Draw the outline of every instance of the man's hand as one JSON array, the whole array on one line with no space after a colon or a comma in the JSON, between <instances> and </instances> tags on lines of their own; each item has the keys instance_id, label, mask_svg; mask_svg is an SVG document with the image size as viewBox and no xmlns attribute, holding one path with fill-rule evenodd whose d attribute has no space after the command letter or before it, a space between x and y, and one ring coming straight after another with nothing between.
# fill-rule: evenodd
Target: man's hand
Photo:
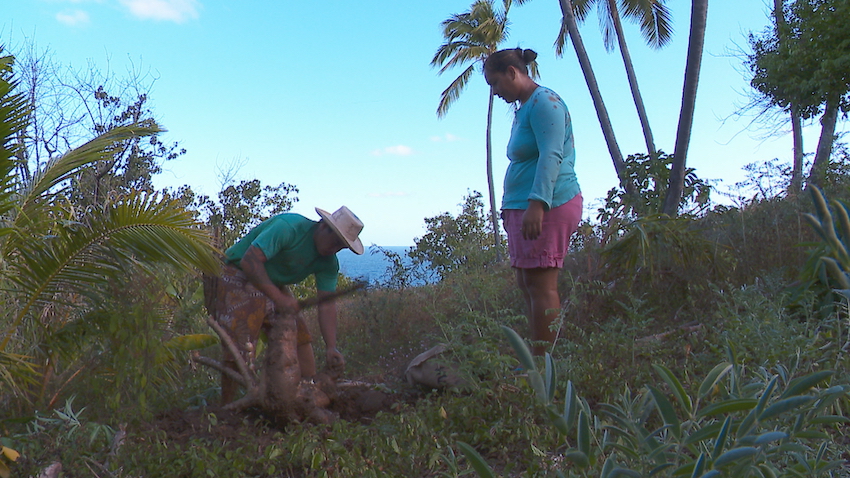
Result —
<instances>
[{"instance_id":1,"label":"man's hand","mask_svg":"<svg viewBox=\"0 0 850 478\"><path fill-rule=\"evenodd\" d=\"M332 371L338 373L343 373L345 365L345 361L343 355L335 348L328 348L326 352L326 359L327 367Z\"/></svg>"},{"instance_id":2,"label":"man's hand","mask_svg":"<svg viewBox=\"0 0 850 478\"><path fill-rule=\"evenodd\" d=\"M275 307L275 312L282 314L292 314L296 313L300 310L300 306L298 302L291 294L284 293L277 296L274 301Z\"/></svg>"},{"instance_id":3,"label":"man's hand","mask_svg":"<svg viewBox=\"0 0 850 478\"><path fill-rule=\"evenodd\" d=\"M267 260L263 252L257 247L252 245L248 248L240 261L240 266L248 280L261 292L273 302L277 313L286 314L290 314L297 313L300 309L298 302L286 287L279 287L271 282L265 269L265 264Z\"/></svg>"}]
</instances>

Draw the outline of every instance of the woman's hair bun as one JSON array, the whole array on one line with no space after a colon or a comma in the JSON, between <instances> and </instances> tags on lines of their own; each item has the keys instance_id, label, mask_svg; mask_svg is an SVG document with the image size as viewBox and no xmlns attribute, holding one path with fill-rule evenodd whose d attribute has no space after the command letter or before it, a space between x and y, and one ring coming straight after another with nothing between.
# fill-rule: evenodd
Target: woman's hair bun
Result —
<instances>
[{"instance_id":1,"label":"woman's hair bun","mask_svg":"<svg viewBox=\"0 0 850 478\"><path fill-rule=\"evenodd\" d=\"M528 64L532 63L537 57L537 53L533 50L529 49L523 49L525 50L521 50L521 54L520 55L525 63Z\"/></svg>"}]
</instances>

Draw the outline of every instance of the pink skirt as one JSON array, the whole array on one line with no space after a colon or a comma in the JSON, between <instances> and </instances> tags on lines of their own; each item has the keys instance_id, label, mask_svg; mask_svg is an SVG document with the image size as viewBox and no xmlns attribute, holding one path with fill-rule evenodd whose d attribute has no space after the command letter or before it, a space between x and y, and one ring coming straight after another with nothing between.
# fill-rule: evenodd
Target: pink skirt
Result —
<instances>
[{"instance_id":1,"label":"pink skirt","mask_svg":"<svg viewBox=\"0 0 850 478\"><path fill-rule=\"evenodd\" d=\"M501 212L505 229L507 233L511 267L526 269L535 268L562 268L564 259L568 252L571 236L577 229L582 215L582 195L578 195L566 203L544 213L542 231L541 235L535 240L524 240L521 230L524 210L516 209L506 209Z\"/></svg>"}]
</instances>

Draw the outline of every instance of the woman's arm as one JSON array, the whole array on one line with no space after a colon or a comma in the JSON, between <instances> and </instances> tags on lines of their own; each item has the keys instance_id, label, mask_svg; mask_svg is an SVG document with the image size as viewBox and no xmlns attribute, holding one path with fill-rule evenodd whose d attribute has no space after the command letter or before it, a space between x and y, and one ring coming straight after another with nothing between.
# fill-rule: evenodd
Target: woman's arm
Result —
<instances>
[{"instance_id":1,"label":"woman's arm","mask_svg":"<svg viewBox=\"0 0 850 478\"><path fill-rule=\"evenodd\" d=\"M538 149L538 162L530 194L528 199L543 202L546 211L551 208L552 197L564 158L564 147L567 131L566 119L567 113L563 104L559 97L549 90L544 90L539 95L539 99L529 112L529 119Z\"/></svg>"}]
</instances>

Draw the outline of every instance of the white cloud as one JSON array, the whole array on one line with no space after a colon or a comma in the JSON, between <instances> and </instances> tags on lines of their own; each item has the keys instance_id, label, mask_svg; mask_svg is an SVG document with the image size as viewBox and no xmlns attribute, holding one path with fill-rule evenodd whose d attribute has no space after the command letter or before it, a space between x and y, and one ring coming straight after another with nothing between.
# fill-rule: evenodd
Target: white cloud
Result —
<instances>
[{"instance_id":1,"label":"white cloud","mask_svg":"<svg viewBox=\"0 0 850 478\"><path fill-rule=\"evenodd\" d=\"M410 194L406 192L397 191L395 192L373 193L368 193L367 196L376 198L391 197L404 197Z\"/></svg>"},{"instance_id":2,"label":"white cloud","mask_svg":"<svg viewBox=\"0 0 850 478\"><path fill-rule=\"evenodd\" d=\"M189 19L193 19L198 17L198 8L199 4L198 0L120 0L121 4L130 10L131 14L140 19L145 20L147 19L171 21L181 23Z\"/></svg>"},{"instance_id":3,"label":"white cloud","mask_svg":"<svg viewBox=\"0 0 850 478\"><path fill-rule=\"evenodd\" d=\"M449 133L447 133L443 136L433 136L429 139L433 142L442 142L444 141L449 142L460 141L462 138L459 137Z\"/></svg>"},{"instance_id":4,"label":"white cloud","mask_svg":"<svg viewBox=\"0 0 850 478\"><path fill-rule=\"evenodd\" d=\"M80 10L74 10L62 12L56 14L56 20L63 24L74 27L90 24L90 19L87 12Z\"/></svg>"},{"instance_id":5,"label":"white cloud","mask_svg":"<svg viewBox=\"0 0 850 478\"><path fill-rule=\"evenodd\" d=\"M372 151L373 156L391 155L404 156L408 156L412 154L414 150L410 147L405 145L395 145Z\"/></svg>"}]
</instances>

